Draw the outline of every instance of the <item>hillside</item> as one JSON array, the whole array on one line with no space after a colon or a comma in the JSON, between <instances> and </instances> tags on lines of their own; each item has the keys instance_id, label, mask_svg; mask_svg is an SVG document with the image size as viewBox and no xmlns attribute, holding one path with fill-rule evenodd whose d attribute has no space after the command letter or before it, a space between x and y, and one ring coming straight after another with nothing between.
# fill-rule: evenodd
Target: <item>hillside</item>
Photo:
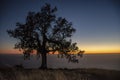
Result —
<instances>
[{"instance_id":1,"label":"hillside","mask_svg":"<svg viewBox=\"0 0 120 80\"><path fill-rule=\"evenodd\" d=\"M97 69L49 69L45 70L37 69L19 69L3 68L5 69L0 69L0 80L120 80L120 71L113 70Z\"/></svg>"}]
</instances>

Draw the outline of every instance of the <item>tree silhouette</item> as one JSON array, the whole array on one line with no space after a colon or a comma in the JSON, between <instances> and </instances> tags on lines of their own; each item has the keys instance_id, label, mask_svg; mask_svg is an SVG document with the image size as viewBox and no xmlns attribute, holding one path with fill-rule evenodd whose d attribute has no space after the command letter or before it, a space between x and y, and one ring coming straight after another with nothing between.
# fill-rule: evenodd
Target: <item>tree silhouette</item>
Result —
<instances>
[{"instance_id":1,"label":"tree silhouette","mask_svg":"<svg viewBox=\"0 0 120 80\"><path fill-rule=\"evenodd\" d=\"M8 34L12 37L16 38L18 41L15 45L15 49L19 49L22 50L24 55L25 59L30 57L30 54L34 51L32 50L36 50L36 52L37 56L41 56L42 60L41 68L46 69L47 67L47 54L52 53L58 53L58 57L63 57L65 56L69 61L73 62L77 61L78 62L75 57L73 59L73 56L77 56L72 53L80 54L80 52L77 46L76 47L76 43L72 43L71 37L72 35L76 30L72 27L72 23L67 21L65 18L60 17L56 17L55 12L56 14L57 9L56 7L52 8L51 8L50 4L44 4L46 5L41 8L40 12L34 13L36 12L29 12L27 16L26 21L24 24L17 22L19 23L16 23L17 28L16 28L13 30L7 30Z\"/></svg>"}]
</instances>

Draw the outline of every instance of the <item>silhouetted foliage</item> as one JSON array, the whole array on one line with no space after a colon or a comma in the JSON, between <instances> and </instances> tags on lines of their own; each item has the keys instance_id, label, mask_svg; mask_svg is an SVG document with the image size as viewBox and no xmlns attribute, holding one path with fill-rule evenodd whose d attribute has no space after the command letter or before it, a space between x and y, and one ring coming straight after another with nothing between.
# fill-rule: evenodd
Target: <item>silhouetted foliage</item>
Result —
<instances>
[{"instance_id":1,"label":"silhouetted foliage","mask_svg":"<svg viewBox=\"0 0 120 80\"><path fill-rule=\"evenodd\" d=\"M16 23L17 28L16 28L13 30L9 30L7 31L10 36L15 38L19 41L15 44L15 49L19 49L24 51L23 52L25 58L29 58L31 53L35 50L37 51L37 56L41 56L42 58L42 63L41 68L47 68L47 53L59 53L58 56L59 57L67 56L66 57L67 59L72 62L78 62L78 60L76 60L76 56L75 54L73 59L73 53L80 54L81 56L81 53L76 45L76 43L72 43L71 37L72 35L76 30L72 27L72 23L67 21L65 18L60 17L56 17L55 12L56 14L57 9L56 7L52 8L51 8L50 4L47 4L41 8L40 12L34 13L36 12L29 12L26 18L26 22L24 24L22 23Z\"/></svg>"}]
</instances>

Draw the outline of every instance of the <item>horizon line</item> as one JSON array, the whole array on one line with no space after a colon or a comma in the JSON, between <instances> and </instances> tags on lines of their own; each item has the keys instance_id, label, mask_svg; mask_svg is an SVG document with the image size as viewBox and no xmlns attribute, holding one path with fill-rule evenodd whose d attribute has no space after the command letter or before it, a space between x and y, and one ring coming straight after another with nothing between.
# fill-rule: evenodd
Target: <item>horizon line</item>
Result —
<instances>
[{"instance_id":1,"label":"horizon line","mask_svg":"<svg viewBox=\"0 0 120 80\"><path fill-rule=\"evenodd\" d=\"M113 53L111 52L109 53L83 53L83 55L86 54L120 54L120 51L119 53L117 52ZM24 53L0 53L1 54L21 54L22 55ZM34 55L36 54L34 53L30 53ZM51 54L49 55L53 55L55 54Z\"/></svg>"}]
</instances>

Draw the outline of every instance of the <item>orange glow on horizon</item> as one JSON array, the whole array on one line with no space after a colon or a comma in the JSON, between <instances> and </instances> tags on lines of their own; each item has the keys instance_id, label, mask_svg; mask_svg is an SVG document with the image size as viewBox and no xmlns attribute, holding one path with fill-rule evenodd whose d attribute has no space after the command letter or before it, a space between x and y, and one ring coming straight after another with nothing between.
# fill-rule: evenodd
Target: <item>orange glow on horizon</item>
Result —
<instances>
[{"instance_id":1,"label":"orange glow on horizon","mask_svg":"<svg viewBox=\"0 0 120 80\"><path fill-rule=\"evenodd\" d=\"M84 49L86 54L90 54L93 53L93 54L97 53L95 54L100 53L120 53L120 46L106 46L102 45L100 46L86 46L88 47L84 46L80 48L83 49Z\"/></svg>"},{"instance_id":2,"label":"orange glow on horizon","mask_svg":"<svg viewBox=\"0 0 120 80\"><path fill-rule=\"evenodd\" d=\"M111 53L120 53L120 50L86 50L84 54L98 54ZM11 54L22 54L22 52L18 50L13 50L15 49L11 50L0 50L0 53ZM50 54L52 54L51 52ZM56 54L55 52L54 54Z\"/></svg>"},{"instance_id":3,"label":"orange glow on horizon","mask_svg":"<svg viewBox=\"0 0 120 80\"><path fill-rule=\"evenodd\" d=\"M18 50L14 49L9 49L7 50L0 50L0 53L11 54L20 54L23 53Z\"/></svg>"},{"instance_id":4,"label":"orange glow on horizon","mask_svg":"<svg viewBox=\"0 0 120 80\"><path fill-rule=\"evenodd\" d=\"M120 46L108 46L110 45L107 46L103 45L99 46L101 45L97 46L96 45L88 46L87 45L85 46L80 47L81 50L85 50L85 53L83 54L96 54L101 53L99 54L106 53L120 53ZM0 49L0 53L4 53L17 54L22 54L22 51L20 51L17 49ZM35 51L34 51L33 54L37 52ZM51 54L52 54L52 53L51 52ZM55 54L56 54L56 53L55 52Z\"/></svg>"},{"instance_id":5,"label":"orange glow on horizon","mask_svg":"<svg viewBox=\"0 0 120 80\"><path fill-rule=\"evenodd\" d=\"M106 53L110 54L115 53L120 53L120 51L106 51L102 50L104 51L100 50L102 51L86 51L85 54L108 54Z\"/></svg>"}]
</instances>

